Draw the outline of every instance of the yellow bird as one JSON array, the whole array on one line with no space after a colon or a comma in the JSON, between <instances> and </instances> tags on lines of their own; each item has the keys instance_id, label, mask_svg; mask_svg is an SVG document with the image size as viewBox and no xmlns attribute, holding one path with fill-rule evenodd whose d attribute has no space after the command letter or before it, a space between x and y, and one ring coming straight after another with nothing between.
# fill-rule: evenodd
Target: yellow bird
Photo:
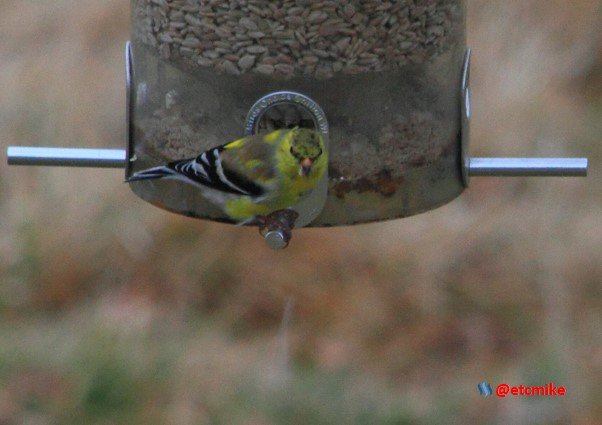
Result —
<instances>
[{"instance_id":1,"label":"yellow bird","mask_svg":"<svg viewBox=\"0 0 602 425\"><path fill-rule=\"evenodd\" d=\"M324 139L320 133L310 129L296 127L292 129L277 130L267 134L248 136L226 144L209 149L195 158L181 160L135 173L126 181L131 182L153 179L174 179L199 187L207 198L223 209L232 220L241 223L248 223L259 217L264 217L274 212L294 206L314 189L327 170L328 160Z\"/></svg>"}]
</instances>

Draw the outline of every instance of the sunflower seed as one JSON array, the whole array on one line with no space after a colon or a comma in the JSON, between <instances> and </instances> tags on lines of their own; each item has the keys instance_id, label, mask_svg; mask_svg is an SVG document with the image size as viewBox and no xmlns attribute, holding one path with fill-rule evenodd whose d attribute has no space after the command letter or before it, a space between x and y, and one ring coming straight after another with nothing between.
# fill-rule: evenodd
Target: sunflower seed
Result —
<instances>
[{"instance_id":1,"label":"sunflower seed","mask_svg":"<svg viewBox=\"0 0 602 425\"><path fill-rule=\"evenodd\" d=\"M152 47L162 59L176 62L182 61L194 66L209 67L235 75L255 71L260 74L290 77L309 73L319 79L329 78L339 73L377 72L398 68L410 62L424 61L448 50L455 41L456 28L463 24L461 15L458 11L463 5L463 0L369 0L363 1L335 0L136 0L134 38Z\"/></svg>"},{"instance_id":2,"label":"sunflower seed","mask_svg":"<svg viewBox=\"0 0 602 425\"><path fill-rule=\"evenodd\" d=\"M254 55L244 55L238 62L238 66L243 70L247 70L251 68L255 64L256 58Z\"/></svg>"}]
</instances>

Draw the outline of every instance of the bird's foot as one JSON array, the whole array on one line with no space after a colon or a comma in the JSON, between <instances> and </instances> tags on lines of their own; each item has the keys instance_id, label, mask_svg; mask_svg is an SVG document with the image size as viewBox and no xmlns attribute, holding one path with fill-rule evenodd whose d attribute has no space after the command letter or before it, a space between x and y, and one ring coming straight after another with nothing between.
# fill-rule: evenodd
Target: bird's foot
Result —
<instances>
[{"instance_id":1,"label":"bird's foot","mask_svg":"<svg viewBox=\"0 0 602 425\"><path fill-rule=\"evenodd\" d=\"M288 245L292 237L292 232L296 219L300 216L297 212L291 209L281 209L273 212L265 216L257 216L255 219L257 226L258 224L260 234L264 237L269 246L274 249L283 249Z\"/></svg>"}]
</instances>

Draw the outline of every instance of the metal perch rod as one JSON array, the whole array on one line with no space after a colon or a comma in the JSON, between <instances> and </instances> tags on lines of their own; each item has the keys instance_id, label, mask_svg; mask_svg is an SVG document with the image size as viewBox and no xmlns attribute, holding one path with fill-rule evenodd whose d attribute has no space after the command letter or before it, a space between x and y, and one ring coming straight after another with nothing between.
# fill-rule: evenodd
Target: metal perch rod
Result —
<instances>
[{"instance_id":1,"label":"metal perch rod","mask_svg":"<svg viewBox=\"0 0 602 425\"><path fill-rule=\"evenodd\" d=\"M587 158L487 158L471 157L469 161L468 171L470 176L506 176L510 177L517 176L570 176L583 177L587 176L588 164Z\"/></svg>"},{"instance_id":2,"label":"metal perch rod","mask_svg":"<svg viewBox=\"0 0 602 425\"><path fill-rule=\"evenodd\" d=\"M119 168L125 168L127 161L125 150L113 149L54 148L44 147L20 147L12 146L7 149L8 165L29 165L84 167ZM511 177L528 176L587 176L588 162L587 158L484 158L474 157L469 159L469 176L507 176Z\"/></svg>"},{"instance_id":3,"label":"metal perch rod","mask_svg":"<svg viewBox=\"0 0 602 425\"><path fill-rule=\"evenodd\" d=\"M85 167L116 168L125 168L126 164L126 151L117 149L95 149L73 148L26 147L20 147L12 146L7 148L7 157L9 165L23 165Z\"/></svg>"}]
</instances>

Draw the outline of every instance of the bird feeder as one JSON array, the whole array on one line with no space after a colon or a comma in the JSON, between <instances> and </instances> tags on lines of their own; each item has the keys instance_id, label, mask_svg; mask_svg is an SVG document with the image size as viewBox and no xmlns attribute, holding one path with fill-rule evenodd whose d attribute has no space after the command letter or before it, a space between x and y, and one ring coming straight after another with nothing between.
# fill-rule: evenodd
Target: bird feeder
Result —
<instances>
[{"instance_id":1,"label":"bird feeder","mask_svg":"<svg viewBox=\"0 0 602 425\"><path fill-rule=\"evenodd\" d=\"M468 185L471 176L586 176L587 160L583 158L470 158L468 149L470 110L470 52L465 43L465 9L463 0L406 1L252 0L131 0L132 41L126 47L128 141L125 150L91 150L9 147L8 159L11 164L117 167L125 168L126 178L138 171L176 160L193 157L208 149L246 135L297 126L313 128L328 140L329 171L314 194L300 205L290 206L300 214L295 226L338 226L401 218L434 209L455 199ZM152 204L178 214L217 221L230 220L195 187L173 181L143 181L129 184L136 195ZM276 232L265 236L272 246L286 246L286 237Z\"/></svg>"}]
</instances>

